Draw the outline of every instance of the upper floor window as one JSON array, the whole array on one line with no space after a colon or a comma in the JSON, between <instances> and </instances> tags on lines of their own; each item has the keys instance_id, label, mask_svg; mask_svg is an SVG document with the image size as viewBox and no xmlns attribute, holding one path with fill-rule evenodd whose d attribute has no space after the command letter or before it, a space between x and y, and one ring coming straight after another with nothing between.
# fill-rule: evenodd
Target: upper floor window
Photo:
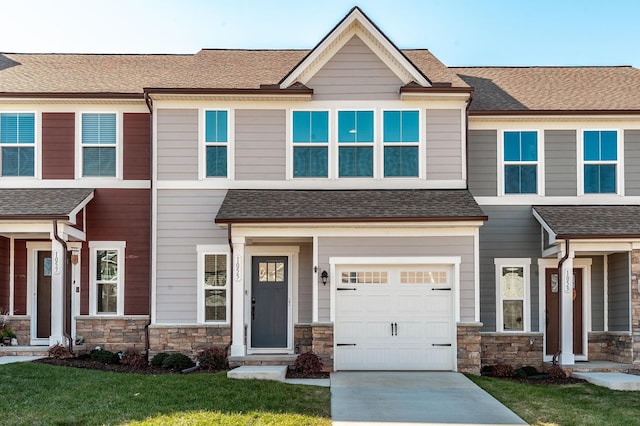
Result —
<instances>
[{"instance_id":1,"label":"upper floor window","mask_svg":"<svg viewBox=\"0 0 640 426\"><path fill-rule=\"evenodd\" d=\"M373 177L373 155L374 133L374 111L338 111L338 125L339 177Z\"/></svg>"},{"instance_id":2,"label":"upper floor window","mask_svg":"<svg viewBox=\"0 0 640 426\"><path fill-rule=\"evenodd\" d=\"M329 132L329 115L328 111L293 111L292 118L293 127L292 131L293 153L293 177L328 177L328 154Z\"/></svg>"},{"instance_id":3,"label":"upper floor window","mask_svg":"<svg viewBox=\"0 0 640 426\"><path fill-rule=\"evenodd\" d=\"M35 115L32 113L0 113L0 140L1 176L27 176L31 177L35 176L34 158L35 154Z\"/></svg>"},{"instance_id":4,"label":"upper floor window","mask_svg":"<svg viewBox=\"0 0 640 426\"><path fill-rule=\"evenodd\" d=\"M210 110L205 112L205 139L206 161L206 177L227 177L228 153L228 112L225 110Z\"/></svg>"},{"instance_id":5,"label":"upper floor window","mask_svg":"<svg viewBox=\"0 0 640 426\"><path fill-rule=\"evenodd\" d=\"M117 168L117 122L115 113L82 113L82 128L81 132L82 144L82 175L86 177L98 176L105 177L115 177Z\"/></svg>"},{"instance_id":6,"label":"upper floor window","mask_svg":"<svg viewBox=\"0 0 640 426\"><path fill-rule=\"evenodd\" d=\"M419 111L383 111L383 118L384 167L384 177L417 177L419 173Z\"/></svg>"},{"instance_id":7,"label":"upper floor window","mask_svg":"<svg viewBox=\"0 0 640 426\"><path fill-rule=\"evenodd\" d=\"M503 144L504 166L504 194L537 194L538 167L538 140L536 131L505 131Z\"/></svg>"},{"instance_id":8,"label":"upper floor window","mask_svg":"<svg viewBox=\"0 0 640 426\"><path fill-rule=\"evenodd\" d=\"M617 131L584 131L583 148L584 174L584 193L616 193L617 188L616 179L618 163L618 156Z\"/></svg>"}]
</instances>

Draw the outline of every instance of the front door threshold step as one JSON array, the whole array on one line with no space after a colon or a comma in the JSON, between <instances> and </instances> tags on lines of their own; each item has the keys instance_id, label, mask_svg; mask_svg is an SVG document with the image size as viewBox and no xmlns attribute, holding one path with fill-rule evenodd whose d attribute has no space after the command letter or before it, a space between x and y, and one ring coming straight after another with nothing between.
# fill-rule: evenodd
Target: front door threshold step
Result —
<instances>
[{"instance_id":1,"label":"front door threshold step","mask_svg":"<svg viewBox=\"0 0 640 426\"><path fill-rule=\"evenodd\" d=\"M595 385L609 388L613 390L630 391L640 391L640 376L616 372L600 372L586 373L574 372L570 375L573 377L585 380Z\"/></svg>"},{"instance_id":2,"label":"front door threshold step","mask_svg":"<svg viewBox=\"0 0 640 426\"><path fill-rule=\"evenodd\" d=\"M267 380L284 381L286 377L287 367L285 364L284 366L242 366L234 369L227 372L227 377L234 379L250 379Z\"/></svg>"}]
</instances>

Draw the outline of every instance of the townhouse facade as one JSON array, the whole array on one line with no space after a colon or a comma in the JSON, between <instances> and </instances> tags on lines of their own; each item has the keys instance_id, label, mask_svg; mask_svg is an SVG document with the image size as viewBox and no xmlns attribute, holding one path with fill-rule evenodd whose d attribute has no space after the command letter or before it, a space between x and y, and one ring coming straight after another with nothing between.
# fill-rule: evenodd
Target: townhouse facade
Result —
<instances>
[{"instance_id":1,"label":"townhouse facade","mask_svg":"<svg viewBox=\"0 0 640 426\"><path fill-rule=\"evenodd\" d=\"M0 300L23 345L74 342L80 351L96 347L193 353L208 345L228 346L232 365L291 362L298 353L314 351L330 370L450 370L477 373L487 364L536 365L557 358L564 364L600 359L632 364L638 361L638 298L640 178L635 166L640 156L640 71L630 67L448 68L425 49L401 50L356 6L311 50L203 50L194 55L0 55L0 229Z\"/></svg>"}]
</instances>

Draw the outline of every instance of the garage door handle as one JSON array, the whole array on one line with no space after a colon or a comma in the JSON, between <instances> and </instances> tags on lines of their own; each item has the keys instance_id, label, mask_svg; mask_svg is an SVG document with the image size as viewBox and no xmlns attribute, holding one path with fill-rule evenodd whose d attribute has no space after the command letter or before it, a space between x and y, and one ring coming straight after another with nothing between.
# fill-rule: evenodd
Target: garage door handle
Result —
<instances>
[{"instance_id":1,"label":"garage door handle","mask_svg":"<svg viewBox=\"0 0 640 426\"><path fill-rule=\"evenodd\" d=\"M355 288L337 288L337 291L345 291L352 290L354 291L358 289Z\"/></svg>"},{"instance_id":2,"label":"garage door handle","mask_svg":"<svg viewBox=\"0 0 640 426\"><path fill-rule=\"evenodd\" d=\"M339 347L344 346L356 346L356 344L354 343L339 343L335 345Z\"/></svg>"},{"instance_id":3,"label":"garage door handle","mask_svg":"<svg viewBox=\"0 0 640 426\"><path fill-rule=\"evenodd\" d=\"M432 346L445 347L450 347L453 345L449 343L450 344L432 344Z\"/></svg>"}]
</instances>

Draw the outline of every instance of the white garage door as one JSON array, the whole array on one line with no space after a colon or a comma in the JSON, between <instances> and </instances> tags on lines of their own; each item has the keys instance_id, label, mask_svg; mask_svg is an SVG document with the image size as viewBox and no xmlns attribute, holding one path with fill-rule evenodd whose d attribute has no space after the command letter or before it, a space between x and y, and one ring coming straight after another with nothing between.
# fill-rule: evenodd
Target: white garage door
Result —
<instances>
[{"instance_id":1,"label":"white garage door","mask_svg":"<svg viewBox=\"0 0 640 426\"><path fill-rule=\"evenodd\" d=\"M454 325L452 291L452 265L392 265L388 266L370 265L338 265L336 271L335 366L336 370L454 370Z\"/></svg>"}]
</instances>

